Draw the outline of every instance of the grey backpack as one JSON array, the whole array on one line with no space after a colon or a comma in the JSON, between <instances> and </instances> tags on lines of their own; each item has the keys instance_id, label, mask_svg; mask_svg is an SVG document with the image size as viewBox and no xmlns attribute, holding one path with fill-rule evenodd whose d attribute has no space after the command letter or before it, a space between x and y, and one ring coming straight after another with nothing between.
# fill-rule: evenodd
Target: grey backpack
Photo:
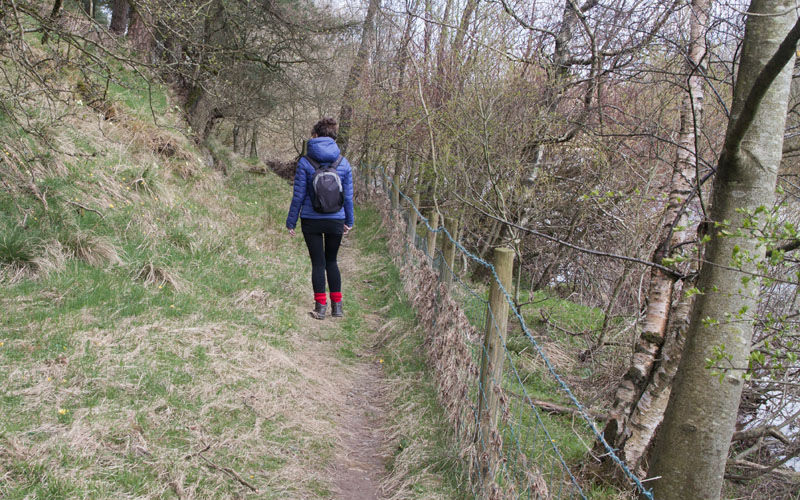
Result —
<instances>
[{"instance_id":1,"label":"grey backpack","mask_svg":"<svg viewBox=\"0 0 800 500\"><path fill-rule=\"evenodd\" d=\"M344 196L341 179L337 172L337 168L343 159L340 154L337 159L331 164L324 166L307 156L305 157L315 170L312 179L313 192L312 205L315 211L321 213L336 213L343 207L344 201Z\"/></svg>"}]
</instances>

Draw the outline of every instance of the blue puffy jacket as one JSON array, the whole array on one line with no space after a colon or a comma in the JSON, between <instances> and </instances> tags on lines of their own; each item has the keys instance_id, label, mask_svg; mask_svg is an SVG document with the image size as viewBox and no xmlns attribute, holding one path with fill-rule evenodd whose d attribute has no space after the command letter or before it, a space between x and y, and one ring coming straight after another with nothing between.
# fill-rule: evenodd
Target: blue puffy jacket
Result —
<instances>
[{"instance_id":1,"label":"blue puffy jacket","mask_svg":"<svg viewBox=\"0 0 800 500\"><path fill-rule=\"evenodd\" d=\"M314 167L304 157L299 160L295 175L293 196L286 222L286 227L293 230L296 226L298 217L306 219L327 219L344 220L344 224L350 227L354 226L353 201L353 189L352 168L345 157L337 167L337 172L341 179L344 196L344 206L338 212L324 214L315 211L312 205L313 189L312 183L314 171ZM340 154L340 149L333 139L329 137L320 137L310 139L307 144L307 155L320 164L325 165L333 163Z\"/></svg>"}]
</instances>

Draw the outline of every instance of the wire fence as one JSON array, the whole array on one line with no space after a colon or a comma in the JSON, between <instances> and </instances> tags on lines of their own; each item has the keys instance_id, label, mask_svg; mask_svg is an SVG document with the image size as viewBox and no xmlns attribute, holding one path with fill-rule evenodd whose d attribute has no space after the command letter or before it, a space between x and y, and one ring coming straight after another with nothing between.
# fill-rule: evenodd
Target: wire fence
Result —
<instances>
[{"instance_id":1,"label":"wire fence","mask_svg":"<svg viewBox=\"0 0 800 500\"><path fill-rule=\"evenodd\" d=\"M589 449L598 441L630 483L632 496L653 499L652 494L618 457L602 436L595 423L556 370L517 309L495 266L464 248L447 228L431 222L382 168L369 169L382 194L376 199L390 228L389 245L401 267L405 289L426 330L428 355L437 377L439 396L455 429L469 473L469 485L473 497L490 499L509 498L536 499L587 499L608 493L597 492L577 475ZM505 302L490 302L487 291L463 280L447 262L442 249L449 246L462 258L485 268ZM571 409L571 415L552 415L538 407L534 394L544 393L552 398L555 391ZM509 347L508 332L512 332L514 347ZM438 246L430 241L437 237L442 239Z\"/></svg>"}]
</instances>

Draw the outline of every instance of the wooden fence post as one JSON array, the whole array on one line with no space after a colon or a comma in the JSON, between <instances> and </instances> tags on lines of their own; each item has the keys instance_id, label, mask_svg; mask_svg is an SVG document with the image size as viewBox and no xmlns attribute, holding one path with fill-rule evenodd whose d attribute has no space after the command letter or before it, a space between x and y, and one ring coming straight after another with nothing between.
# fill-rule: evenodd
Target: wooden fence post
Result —
<instances>
[{"instance_id":1,"label":"wooden fence post","mask_svg":"<svg viewBox=\"0 0 800 500\"><path fill-rule=\"evenodd\" d=\"M453 217L445 217L445 228L451 237L443 236L442 246L444 259L446 264L446 268L442 270L442 280L448 288L451 284L453 280L454 270L455 244L453 240L458 237L458 219Z\"/></svg>"},{"instance_id":2,"label":"wooden fence post","mask_svg":"<svg viewBox=\"0 0 800 500\"><path fill-rule=\"evenodd\" d=\"M499 409L499 388L502 384L503 366L505 357L504 348L507 332L509 305L507 298L500 289L499 282L495 278L491 284L487 314L479 387L479 402L478 415L479 429L476 435L479 455L487 457L486 462L481 464L483 489L484 494L488 493L493 482L498 457L491 444L493 433L497 433L497 420ZM493 257L495 270L504 288L508 291L512 284L514 254L513 250L506 248L495 248Z\"/></svg>"},{"instance_id":3,"label":"wooden fence post","mask_svg":"<svg viewBox=\"0 0 800 500\"><path fill-rule=\"evenodd\" d=\"M408 229L408 238L412 247L415 247L416 243L416 228L418 217L417 211L419 205L420 197L419 193L413 193L411 200L412 202L408 209L409 215L407 231Z\"/></svg>"},{"instance_id":4,"label":"wooden fence post","mask_svg":"<svg viewBox=\"0 0 800 500\"><path fill-rule=\"evenodd\" d=\"M395 174L392 178L392 190L391 205L392 209L396 211L399 206L399 184L400 178L399 174Z\"/></svg>"},{"instance_id":5,"label":"wooden fence post","mask_svg":"<svg viewBox=\"0 0 800 500\"><path fill-rule=\"evenodd\" d=\"M435 259L436 243L437 233L433 231L429 230L427 237L427 252L429 256L433 259ZM438 228L438 222L439 216L438 212L433 208L428 214L428 218L430 227L434 230Z\"/></svg>"}]
</instances>

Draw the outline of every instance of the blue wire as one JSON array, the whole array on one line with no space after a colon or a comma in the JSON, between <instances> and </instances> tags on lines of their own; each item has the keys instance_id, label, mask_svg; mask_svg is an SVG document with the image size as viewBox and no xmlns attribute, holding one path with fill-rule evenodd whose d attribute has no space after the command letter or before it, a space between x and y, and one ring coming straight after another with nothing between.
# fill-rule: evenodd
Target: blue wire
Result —
<instances>
[{"instance_id":1,"label":"blue wire","mask_svg":"<svg viewBox=\"0 0 800 500\"><path fill-rule=\"evenodd\" d=\"M490 270L501 291L519 322L525 335L532 344L550 372L558 383L563 391L578 410L582 418L588 425L597 440L602 443L612 461L616 463L644 497L654 500L652 491L646 488L642 482L616 454L616 450L606 441L603 435L588 416L584 407L577 399L569 387L558 374L527 326L523 317L515 306L513 299L502 283L493 264L472 253L460 244L447 230L444 226L433 228L427 219L409 197L397 187L400 195L417 214L428 230L435 233L443 232L459 251L475 262ZM536 410L536 416L550 441L562 465L567 470L574 483L576 479L572 475L560 452L552 439L551 439ZM520 383L525 397L529 399L524 385L514 365L510 363L517 379ZM394 186L394 179L387 176L390 186ZM383 167L376 168L386 175Z\"/></svg>"}]
</instances>

